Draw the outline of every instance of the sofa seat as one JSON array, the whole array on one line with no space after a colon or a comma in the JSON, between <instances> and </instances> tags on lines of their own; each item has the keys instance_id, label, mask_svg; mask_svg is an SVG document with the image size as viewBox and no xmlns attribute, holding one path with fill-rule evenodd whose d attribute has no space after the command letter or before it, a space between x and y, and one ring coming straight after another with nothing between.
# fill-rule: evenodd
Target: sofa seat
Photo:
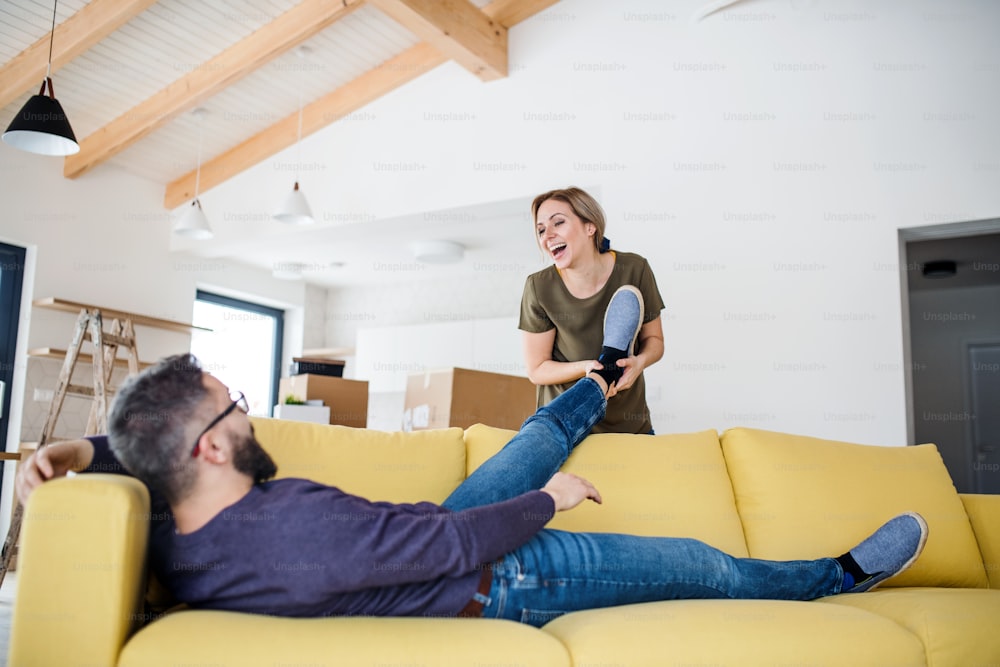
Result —
<instances>
[{"instance_id":1,"label":"sofa seat","mask_svg":"<svg viewBox=\"0 0 1000 667\"><path fill-rule=\"evenodd\" d=\"M559 639L568 648L574 665L627 665L631 667L674 665L720 665L744 667L804 664L835 667L909 667L926 664L924 647L918 637L891 619L861 608L812 602L736 600L682 600L649 603L578 612L556 619L544 626L543 630ZM972 663L937 663L955 665Z\"/></svg>"},{"instance_id":2,"label":"sofa seat","mask_svg":"<svg viewBox=\"0 0 1000 667\"><path fill-rule=\"evenodd\" d=\"M129 640L118 659L117 667L176 667L180 665L219 665L247 667L274 667L278 665L432 665L444 667L478 665L524 665L528 667L568 667L572 664L564 646L555 638L534 628L511 621L472 619L370 618L325 618L297 619L261 616L230 612L189 610L171 613L142 629Z\"/></svg>"},{"instance_id":3,"label":"sofa seat","mask_svg":"<svg viewBox=\"0 0 1000 667\"><path fill-rule=\"evenodd\" d=\"M920 639L926 651L928 666L984 666L1000 664L1000 590L935 588L922 587L918 588L891 588L881 589L862 595L843 595L823 599L831 605L869 611L890 619Z\"/></svg>"}]
</instances>

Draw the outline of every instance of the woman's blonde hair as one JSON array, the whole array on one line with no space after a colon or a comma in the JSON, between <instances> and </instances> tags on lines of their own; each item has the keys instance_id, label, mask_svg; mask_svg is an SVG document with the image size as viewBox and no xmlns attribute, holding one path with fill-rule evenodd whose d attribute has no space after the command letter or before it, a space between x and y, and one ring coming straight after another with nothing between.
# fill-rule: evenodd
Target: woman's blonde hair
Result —
<instances>
[{"instance_id":1,"label":"woman's blonde hair","mask_svg":"<svg viewBox=\"0 0 1000 667\"><path fill-rule=\"evenodd\" d=\"M595 246L599 251L603 251L605 227L605 214L599 203L590 195L582 189L575 187L563 188L543 193L534 198L531 206L532 218L532 225L536 225L538 208L546 201L551 200L562 201L570 206L574 213L578 217L585 223L590 223L595 226L596 231L593 237Z\"/></svg>"}]
</instances>

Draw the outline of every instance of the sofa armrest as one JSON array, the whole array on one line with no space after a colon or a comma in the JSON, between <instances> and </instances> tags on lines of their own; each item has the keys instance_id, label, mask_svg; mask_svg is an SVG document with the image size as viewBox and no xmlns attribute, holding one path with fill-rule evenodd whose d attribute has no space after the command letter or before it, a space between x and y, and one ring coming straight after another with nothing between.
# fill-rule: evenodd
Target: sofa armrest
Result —
<instances>
[{"instance_id":1,"label":"sofa armrest","mask_svg":"<svg viewBox=\"0 0 1000 667\"><path fill-rule=\"evenodd\" d=\"M86 474L50 481L35 489L25 506L9 654L10 665L114 665L124 643L142 619L142 596L146 586L145 567L149 525L149 495L144 485L132 478L118 475Z\"/></svg>"},{"instance_id":2,"label":"sofa armrest","mask_svg":"<svg viewBox=\"0 0 1000 667\"><path fill-rule=\"evenodd\" d=\"M1000 589L1000 495L972 494L959 494L962 500L977 539L988 577L990 588L995 589Z\"/></svg>"}]
</instances>

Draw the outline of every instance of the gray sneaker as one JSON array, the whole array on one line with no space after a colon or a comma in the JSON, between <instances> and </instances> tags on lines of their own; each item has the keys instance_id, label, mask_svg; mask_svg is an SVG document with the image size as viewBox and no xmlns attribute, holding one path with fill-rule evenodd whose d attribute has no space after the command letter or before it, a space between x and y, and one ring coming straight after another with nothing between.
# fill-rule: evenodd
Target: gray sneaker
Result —
<instances>
[{"instance_id":1,"label":"gray sneaker","mask_svg":"<svg viewBox=\"0 0 1000 667\"><path fill-rule=\"evenodd\" d=\"M613 294L605 313L603 347L612 348L630 354L642 324L644 307L642 294L637 288L631 285L623 285Z\"/></svg>"},{"instance_id":2,"label":"gray sneaker","mask_svg":"<svg viewBox=\"0 0 1000 667\"><path fill-rule=\"evenodd\" d=\"M624 369L616 365L618 360L630 356L643 321L644 307L642 293L633 285L625 285L617 289L610 300L605 312L603 346L598 360L604 368L594 371L603 378L609 386L617 382L624 373Z\"/></svg>"},{"instance_id":3,"label":"gray sneaker","mask_svg":"<svg viewBox=\"0 0 1000 667\"><path fill-rule=\"evenodd\" d=\"M909 512L895 517L887 522L874 533L851 550L849 554L863 571L869 575L857 582L843 593L856 593L871 590L886 580L908 569L922 552L928 536L928 527L923 517L916 513Z\"/></svg>"}]
</instances>

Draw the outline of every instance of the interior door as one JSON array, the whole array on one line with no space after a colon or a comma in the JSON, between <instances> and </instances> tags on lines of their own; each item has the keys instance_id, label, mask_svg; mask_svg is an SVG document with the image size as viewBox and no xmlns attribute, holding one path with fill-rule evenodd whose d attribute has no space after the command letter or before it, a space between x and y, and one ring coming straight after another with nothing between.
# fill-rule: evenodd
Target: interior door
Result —
<instances>
[{"instance_id":1,"label":"interior door","mask_svg":"<svg viewBox=\"0 0 1000 667\"><path fill-rule=\"evenodd\" d=\"M11 399L11 389L16 359L15 354L18 326L20 315L21 293L24 272L25 248L0 243L0 451L6 451L7 437Z\"/></svg>"},{"instance_id":2,"label":"interior door","mask_svg":"<svg viewBox=\"0 0 1000 667\"><path fill-rule=\"evenodd\" d=\"M970 416L974 478L977 493L1000 494L1000 343L969 344L971 416Z\"/></svg>"}]
</instances>

